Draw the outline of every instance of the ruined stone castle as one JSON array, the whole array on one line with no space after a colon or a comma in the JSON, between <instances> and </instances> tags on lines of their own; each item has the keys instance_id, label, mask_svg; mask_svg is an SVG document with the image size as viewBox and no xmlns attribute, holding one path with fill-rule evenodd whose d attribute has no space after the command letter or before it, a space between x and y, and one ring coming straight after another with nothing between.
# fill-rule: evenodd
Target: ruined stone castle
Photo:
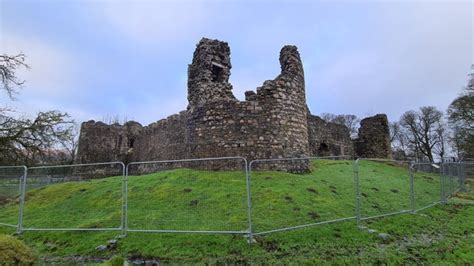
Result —
<instances>
[{"instance_id":1,"label":"ruined stone castle","mask_svg":"<svg viewBox=\"0 0 474 266\"><path fill-rule=\"evenodd\" d=\"M246 91L244 101L239 101L233 94L229 78L231 73L230 48L226 42L203 38L197 45L192 62L188 67L188 106L186 110L146 126L133 121L128 122L123 125L115 124L109 125L102 122L89 121L82 123L77 157L78 163L117 161L127 162L234 156L241 156L250 160L260 158L286 158L320 156L355 155L361 157L369 157L386 158L390 157L390 149L387 116L380 115L362 120L358 139L351 141L349 129L343 125L327 122L317 116L310 114L306 102L304 73L301 58L295 46L284 46L281 50L279 59L282 71L275 79L266 81L254 91ZM303 170L309 166L303 164L298 166Z\"/></svg>"}]
</instances>

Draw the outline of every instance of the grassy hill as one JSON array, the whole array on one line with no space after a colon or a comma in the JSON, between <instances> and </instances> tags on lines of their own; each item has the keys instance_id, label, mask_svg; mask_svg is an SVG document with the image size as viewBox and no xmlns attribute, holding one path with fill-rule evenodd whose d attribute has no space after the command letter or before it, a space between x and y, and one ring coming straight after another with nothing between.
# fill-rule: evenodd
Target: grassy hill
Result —
<instances>
[{"instance_id":1,"label":"grassy hill","mask_svg":"<svg viewBox=\"0 0 474 266\"><path fill-rule=\"evenodd\" d=\"M99 252L95 248L118 236L120 232L27 232L20 236L44 258L80 256L93 259L118 255L130 258L154 258L163 262L182 263L261 263L265 264L282 263L375 263L380 262L403 263L422 263L445 262L462 263L474 261L474 206L469 204L452 203L425 210L417 214L407 214L369 221L363 224L378 232L371 233L356 228L354 220L293 231L256 236L256 244L248 245L245 238L239 235L173 234L169 233L153 234L130 232L127 237L119 239L117 248ZM153 229L243 231L248 229L245 176L239 171L201 171L186 169L175 169L147 175L129 177L128 227L132 229ZM326 161L313 161L313 172L304 175L267 171L257 171L252 174L251 187L253 232L262 232L285 227L355 216L352 161ZM24 213L24 227L43 228L77 228L120 227L122 177L110 177L87 181L56 184L28 190ZM362 162L360 169L360 179L362 199L362 214L366 217L410 208L408 168L399 165L374 162ZM420 208L439 199L439 176L420 172L415 175L416 208ZM0 204L0 222L16 223L17 202ZM377 233L388 233L390 237L382 239ZM0 228L0 233L10 233L10 229Z\"/></svg>"}]
</instances>

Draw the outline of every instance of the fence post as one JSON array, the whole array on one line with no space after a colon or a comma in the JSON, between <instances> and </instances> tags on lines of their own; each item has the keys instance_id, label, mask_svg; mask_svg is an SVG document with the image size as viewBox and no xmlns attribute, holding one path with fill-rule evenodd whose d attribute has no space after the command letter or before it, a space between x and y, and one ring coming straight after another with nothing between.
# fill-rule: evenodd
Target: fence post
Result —
<instances>
[{"instance_id":1,"label":"fence post","mask_svg":"<svg viewBox=\"0 0 474 266\"><path fill-rule=\"evenodd\" d=\"M441 203L445 204L447 201L447 190L446 186L447 182L446 177L446 164L444 163L442 163L440 169L441 169L440 172L441 173L440 177L441 177L440 184L440 188L441 198L440 196Z\"/></svg>"},{"instance_id":2,"label":"fence post","mask_svg":"<svg viewBox=\"0 0 474 266\"><path fill-rule=\"evenodd\" d=\"M459 191L463 192L464 190L465 192L465 181L464 164L462 162L458 162L458 166L459 178L460 186Z\"/></svg>"},{"instance_id":3,"label":"fence post","mask_svg":"<svg viewBox=\"0 0 474 266\"><path fill-rule=\"evenodd\" d=\"M449 173L450 189L449 198L451 198L454 194L455 188L455 184L454 180L455 176L455 170L458 170L453 168L452 164L449 168L450 169Z\"/></svg>"},{"instance_id":4,"label":"fence post","mask_svg":"<svg viewBox=\"0 0 474 266\"><path fill-rule=\"evenodd\" d=\"M122 188L122 208L121 227L122 237L125 237L127 234L127 225L128 205L128 169L129 165L128 163L126 167L122 162L123 169Z\"/></svg>"},{"instance_id":5,"label":"fence post","mask_svg":"<svg viewBox=\"0 0 474 266\"><path fill-rule=\"evenodd\" d=\"M25 199L26 187L26 181L28 172L28 168L25 166L23 166L24 170L24 173L20 180L20 187L19 189L20 195L19 210L18 217L17 234L21 234L23 230L23 215Z\"/></svg>"},{"instance_id":6,"label":"fence post","mask_svg":"<svg viewBox=\"0 0 474 266\"><path fill-rule=\"evenodd\" d=\"M353 168L354 177L355 195L355 206L356 218L357 226L360 227L361 221L360 199L361 197L360 193L359 176L359 159L358 159L354 161Z\"/></svg>"},{"instance_id":7,"label":"fence post","mask_svg":"<svg viewBox=\"0 0 474 266\"><path fill-rule=\"evenodd\" d=\"M413 171L415 166L414 164L410 164L409 168L410 182L410 202L411 212L414 213L415 213L415 202L414 185L414 176Z\"/></svg>"},{"instance_id":8,"label":"fence post","mask_svg":"<svg viewBox=\"0 0 474 266\"><path fill-rule=\"evenodd\" d=\"M251 168L253 160L249 165L246 159L244 159L245 161L246 182L247 190L247 204L248 224L248 244L252 244L254 240L253 237L253 233L252 218L251 220L252 215L251 211L252 207L251 198Z\"/></svg>"}]
</instances>

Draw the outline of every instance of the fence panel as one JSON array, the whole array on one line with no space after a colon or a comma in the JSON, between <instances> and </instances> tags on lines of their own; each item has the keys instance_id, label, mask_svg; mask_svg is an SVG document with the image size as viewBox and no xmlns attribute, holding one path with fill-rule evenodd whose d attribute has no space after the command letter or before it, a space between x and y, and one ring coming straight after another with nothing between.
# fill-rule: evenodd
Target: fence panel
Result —
<instances>
[{"instance_id":1,"label":"fence panel","mask_svg":"<svg viewBox=\"0 0 474 266\"><path fill-rule=\"evenodd\" d=\"M436 205L442 201L442 187L441 166L431 163L414 163L411 168L411 172L413 179L413 204L412 209L417 210L421 210Z\"/></svg>"},{"instance_id":2,"label":"fence panel","mask_svg":"<svg viewBox=\"0 0 474 266\"><path fill-rule=\"evenodd\" d=\"M127 214L126 227L126 232L162 232L185 233L201 233L246 234L250 232L248 188L247 162L245 158L239 157L223 157L217 158L139 162L130 163L127 167Z\"/></svg>"},{"instance_id":3,"label":"fence panel","mask_svg":"<svg viewBox=\"0 0 474 266\"><path fill-rule=\"evenodd\" d=\"M452 195L462 199L474 200L474 162L470 161L460 162L459 161L457 175L452 179L459 181L458 187L455 186L454 191Z\"/></svg>"},{"instance_id":4,"label":"fence panel","mask_svg":"<svg viewBox=\"0 0 474 266\"><path fill-rule=\"evenodd\" d=\"M462 173L462 164L458 162L451 163L442 163L442 167L443 185L443 195L444 201L452 197L459 191L460 191L463 186Z\"/></svg>"},{"instance_id":5,"label":"fence panel","mask_svg":"<svg viewBox=\"0 0 474 266\"><path fill-rule=\"evenodd\" d=\"M357 189L356 194L356 213L358 217L358 222L374 218L409 212L412 207L413 198L411 196L410 166L409 162L401 161L378 159L357 159L354 164L354 171Z\"/></svg>"},{"instance_id":6,"label":"fence panel","mask_svg":"<svg viewBox=\"0 0 474 266\"><path fill-rule=\"evenodd\" d=\"M354 190L352 171L352 162L349 157L314 157L302 158L254 160L249 165L249 170L251 177L252 199L252 216L254 235L262 235L281 231L285 231L328 223L354 219L354 202L353 198ZM311 171L302 171L302 169L310 169ZM298 173L287 173L294 171Z\"/></svg>"},{"instance_id":7,"label":"fence panel","mask_svg":"<svg viewBox=\"0 0 474 266\"><path fill-rule=\"evenodd\" d=\"M0 226L4 226L16 228L21 228L21 211L20 211L22 204L22 184L27 174L27 168L24 166L0 166Z\"/></svg>"},{"instance_id":8,"label":"fence panel","mask_svg":"<svg viewBox=\"0 0 474 266\"><path fill-rule=\"evenodd\" d=\"M25 231L71 231L76 230L85 231L120 230L124 219L124 177L125 165L120 162L109 162L103 163L32 167L28 169L28 176L24 185L25 197L23 223Z\"/></svg>"}]
</instances>

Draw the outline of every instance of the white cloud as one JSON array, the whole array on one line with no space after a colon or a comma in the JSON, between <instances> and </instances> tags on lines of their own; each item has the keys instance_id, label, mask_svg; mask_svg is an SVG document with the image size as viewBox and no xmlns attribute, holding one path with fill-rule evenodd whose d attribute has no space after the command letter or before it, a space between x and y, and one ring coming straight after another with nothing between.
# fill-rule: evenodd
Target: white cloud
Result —
<instances>
[{"instance_id":1,"label":"white cloud","mask_svg":"<svg viewBox=\"0 0 474 266\"><path fill-rule=\"evenodd\" d=\"M184 2L178 3L174 2L152 1L120 1L116 2L108 2L101 5L97 5L94 9L101 20L109 24L128 38L134 42L139 42L155 44L172 43L181 39L190 37L189 35L205 28L205 24L209 22L213 18L210 14L209 9L204 2Z\"/></svg>"},{"instance_id":2,"label":"white cloud","mask_svg":"<svg viewBox=\"0 0 474 266\"><path fill-rule=\"evenodd\" d=\"M16 73L20 80L25 80L24 86L18 90L17 100L11 101L5 94L0 97L0 106L8 106L16 111L15 115L31 117L39 111L60 109L66 111L76 116L75 112L71 112L67 106L63 106L58 99L62 99L72 92L73 86L76 81L75 73L77 60L69 53L64 49L45 40L31 36L16 34L10 32L2 28L0 39L1 52L12 55L22 52L26 55L26 63L32 68L28 69L23 68L18 70Z\"/></svg>"},{"instance_id":3,"label":"white cloud","mask_svg":"<svg viewBox=\"0 0 474 266\"><path fill-rule=\"evenodd\" d=\"M322 68L315 70L314 88L310 85L309 98L326 99L322 102L315 100L317 112L352 113L363 116L369 113L386 112L391 120L398 120L401 114L406 111L428 105L433 105L444 111L465 84L467 74L472 63L473 28L472 15L469 10L469 3L450 4L446 3L432 3L410 4L391 3L378 10L377 23L367 33L367 38L354 39L353 46L359 47L360 51L348 49L344 52L349 54L339 54Z\"/></svg>"},{"instance_id":4,"label":"white cloud","mask_svg":"<svg viewBox=\"0 0 474 266\"><path fill-rule=\"evenodd\" d=\"M32 68L28 69L20 69L17 74L21 80L26 80L24 88L20 92L22 97L58 97L56 96L67 94L69 89L74 82L75 78L75 58L63 49L45 40L29 36L14 34L3 31L0 40L2 53L14 55L23 52L26 56L26 63Z\"/></svg>"}]
</instances>

